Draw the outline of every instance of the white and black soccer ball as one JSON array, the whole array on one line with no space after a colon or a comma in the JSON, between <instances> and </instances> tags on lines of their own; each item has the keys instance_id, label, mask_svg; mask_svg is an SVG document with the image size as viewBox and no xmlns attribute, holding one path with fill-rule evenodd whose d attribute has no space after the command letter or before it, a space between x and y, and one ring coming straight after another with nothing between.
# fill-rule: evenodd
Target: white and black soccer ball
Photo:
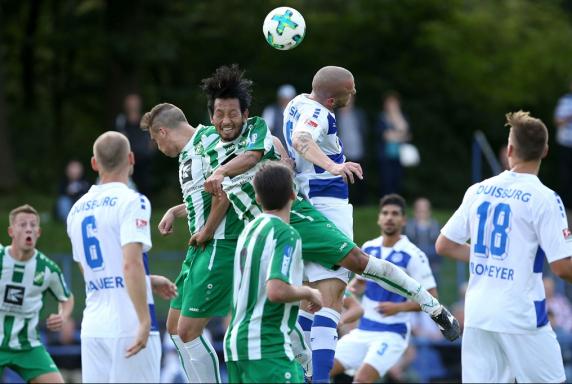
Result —
<instances>
[{"instance_id":1,"label":"white and black soccer ball","mask_svg":"<svg viewBox=\"0 0 572 384\"><path fill-rule=\"evenodd\" d=\"M305 35L306 25L303 16L296 10L290 7L278 7L269 12L264 21L263 26L263 33L269 45L280 50L289 50L294 48L301 43Z\"/></svg>"}]
</instances>

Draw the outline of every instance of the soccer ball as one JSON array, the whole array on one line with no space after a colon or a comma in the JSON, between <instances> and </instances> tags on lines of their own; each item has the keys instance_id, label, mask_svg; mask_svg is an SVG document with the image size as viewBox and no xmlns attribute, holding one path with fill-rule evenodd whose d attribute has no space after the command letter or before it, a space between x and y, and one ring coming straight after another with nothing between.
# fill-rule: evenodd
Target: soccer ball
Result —
<instances>
[{"instance_id":1,"label":"soccer ball","mask_svg":"<svg viewBox=\"0 0 572 384\"><path fill-rule=\"evenodd\" d=\"M269 45L280 50L288 50L294 48L300 44L304 37L305 33L305 21L302 15L295 9L288 7L278 7L268 13L263 24L263 33Z\"/></svg>"}]
</instances>

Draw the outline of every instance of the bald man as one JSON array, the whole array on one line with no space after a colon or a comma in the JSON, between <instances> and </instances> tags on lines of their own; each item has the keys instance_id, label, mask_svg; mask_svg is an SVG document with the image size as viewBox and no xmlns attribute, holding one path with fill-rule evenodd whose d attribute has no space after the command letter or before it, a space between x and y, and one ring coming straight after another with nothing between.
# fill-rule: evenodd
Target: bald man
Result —
<instances>
[{"instance_id":1,"label":"bald man","mask_svg":"<svg viewBox=\"0 0 572 384\"><path fill-rule=\"evenodd\" d=\"M72 208L67 220L67 231L72 243L74 261L78 262L86 283L86 303L81 328L82 382L159 382L161 348L151 288L165 298L172 298L176 293L175 285L163 276L149 275L146 252L151 248L150 223L150 203L146 197L133 191L126 186L133 169L134 157L127 139L123 134L116 132L106 132L97 138L93 147L92 168L99 173L100 184L93 186Z\"/></svg>"},{"instance_id":2,"label":"bald man","mask_svg":"<svg viewBox=\"0 0 572 384\"><path fill-rule=\"evenodd\" d=\"M356 92L353 74L345 68L334 66L326 66L317 71L312 82L312 90L310 94L300 94L287 105L284 111L284 135L290 156L296 161L296 180L302 192L309 198L313 205L351 239L353 239L353 209L348 198L348 184L363 178L361 165L351 162L346 162L341 141L337 135L337 129L334 111L347 105L350 99ZM329 371L333 365L333 360L337 337L337 325L339 321L344 290L349 279L349 271L344 268L333 270L314 262L305 262L305 276L311 285L320 290L324 299L324 308L315 314L300 310L300 323L311 343L313 354L313 382L329 381Z\"/></svg>"}]
</instances>

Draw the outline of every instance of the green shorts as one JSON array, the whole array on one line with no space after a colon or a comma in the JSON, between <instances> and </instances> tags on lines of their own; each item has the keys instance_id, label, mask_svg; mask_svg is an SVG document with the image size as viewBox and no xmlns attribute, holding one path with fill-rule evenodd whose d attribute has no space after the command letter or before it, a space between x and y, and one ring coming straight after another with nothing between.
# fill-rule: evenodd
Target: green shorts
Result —
<instances>
[{"instance_id":1,"label":"green shorts","mask_svg":"<svg viewBox=\"0 0 572 384\"><path fill-rule=\"evenodd\" d=\"M28 350L16 351L18 350L0 350L0 379L3 375L4 368L7 367L19 374L26 382L28 382L44 374L55 372L60 372L51 357L48 353L44 346L38 346Z\"/></svg>"},{"instance_id":2,"label":"green shorts","mask_svg":"<svg viewBox=\"0 0 572 384\"><path fill-rule=\"evenodd\" d=\"M170 307L181 311L182 316L197 318L207 318L227 315L231 309L231 301L233 280L234 258L237 240L215 239L207 244L204 250L199 248L189 247L179 275L175 282L179 294L170 302Z\"/></svg>"},{"instance_id":3,"label":"green shorts","mask_svg":"<svg viewBox=\"0 0 572 384\"><path fill-rule=\"evenodd\" d=\"M356 245L353 241L340 230L328 219L321 213L309 202L298 197L291 208L290 223L300 234L302 241L302 258L306 261L310 261L318 263L327 268L331 268L339 264Z\"/></svg>"},{"instance_id":4,"label":"green shorts","mask_svg":"<svg viewBox=\"0 0 572 384\"><path fill-rule=\"evenodd\" d=\"M286 358L265 358L267 359L255 360L231 361L226 362L227 366L228 376L229 383L304 383L299 364L294 360L291 361Z\"/></svg>"}]
</instances>

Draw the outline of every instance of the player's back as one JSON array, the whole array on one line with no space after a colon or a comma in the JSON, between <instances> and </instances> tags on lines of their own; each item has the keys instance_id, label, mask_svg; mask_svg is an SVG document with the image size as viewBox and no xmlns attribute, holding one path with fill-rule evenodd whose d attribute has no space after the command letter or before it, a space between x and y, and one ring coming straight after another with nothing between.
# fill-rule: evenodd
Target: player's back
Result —
<instances>
[{"instance_id":1,"label":"player's back","mask_svg":"<svg viewBox=\"0 0 572 384\"><path fill-rule=\"evenodd\" d=\"M292 140L293 132L302 131L311 134L313 139L319 147L333 162L340 164L346 162L341 141L337 135L337 125L335 115L321 104L309 98L307 94L300 94L288 103L284 111L284 123L283 132L290 156L295 160L296 168L296 179L303 193L310 198L317 197L331 197L343 199L348 199L348 190L347 185L340 176L335 176L302 157L298 152L293 149Z\"/></svg>"},{"instance_id":2,"label":"player's back","mask_svg":"<svg viewBox=\"0 0 572 384\"><path fill-rule=\"evenodd\" d=\"M460 210L465 206L467 229L471 239L470 277L466 300L465 326L500 332L523 333L548 324L544 291L542 281L542 270L545 257L552 261L562 258L560 245L555 244L555 231L562 238L562 230L566 228L564 211L559 197L551 190L543 185L535 175L505 171L499 175L474 185L468 190Z\"/></svg>"},{"instance_id":3,"label":"player's back","mask_svg":"<svg viewBox=\"0 0 572 384\"><path fill-rule=\"evenodd\" d=\"M123 271L123 262L122 245L138 242L143 244L143 252L151 248L150 233L150 203L146 197L131 190L124 183L108 183L93 186L72 208L67 220L68 234L72 242L74 260L81 264L86 285L86 304L82 325L82 336L97 337L123 337L135 335L138 327L138 320L127 291ZM150 290L149 278L147 278L149 306L152 310L152 296Z\"/></svg>"}]
</instances>

